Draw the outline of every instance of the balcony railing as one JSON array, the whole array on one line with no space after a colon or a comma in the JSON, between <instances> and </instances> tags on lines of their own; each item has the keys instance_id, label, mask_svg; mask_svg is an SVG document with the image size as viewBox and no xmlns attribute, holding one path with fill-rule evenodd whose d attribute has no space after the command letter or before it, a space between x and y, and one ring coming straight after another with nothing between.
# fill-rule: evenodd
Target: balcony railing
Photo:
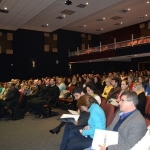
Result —
<instances>
[{"instance_id":1,"label":"balcony railing","mask_svg":"<svg viewBox=\"0 0 150 150\"><path fill-rule=\"evenodd\" d=\"M69 52L69 57L73 56L77 56L81 55L88 54L96 52L101 52L109 50L115 50L120 48L129 47L129 46L132 47L138 45L149 43L150 43L150 36L145 36L147 37L142 37L135 39L132 38L131 40L123 41L119 42L115 42L111 44L103 45L102 46L100 42L100 46L96 47L88 48L90 49L78 50L73 52Z\"/></svg>"}]
</instances>

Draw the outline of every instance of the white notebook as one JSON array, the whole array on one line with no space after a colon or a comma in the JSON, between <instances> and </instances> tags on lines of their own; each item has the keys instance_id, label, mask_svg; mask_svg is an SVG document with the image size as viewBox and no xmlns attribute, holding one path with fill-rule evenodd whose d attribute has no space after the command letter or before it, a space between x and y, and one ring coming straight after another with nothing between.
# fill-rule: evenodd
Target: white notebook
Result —
<instances>
[{"instance_id":1,"label":"white notebook","mask_svg":"<svg viewBox=\"0 0 150 150\"><path fill-rule=\"evenodd\" d=\"M103 130L96 129L95 132L92 144L92 150L100 150L100 149L99 145L103 145L101 146L105 145L107 147L110 145L114 145L118 144L118 132L113 131Z\"/></svg>"}]
</instances>

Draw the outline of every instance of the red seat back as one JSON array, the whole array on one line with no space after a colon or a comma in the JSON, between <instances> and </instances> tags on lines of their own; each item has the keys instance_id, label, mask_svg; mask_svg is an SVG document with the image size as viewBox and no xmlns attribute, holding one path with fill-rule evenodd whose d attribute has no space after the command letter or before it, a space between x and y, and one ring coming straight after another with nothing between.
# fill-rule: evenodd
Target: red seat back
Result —
<instances>
[{"instance_id":1,"label":"red seat back","mask_svg":"<svg viewBox=\"0 0 150 150\"><path fill-rule=\"evenodd\" d=\"M106 117L106 126L108 127L110 125L114 118L115 114L114 115L115 110L114 106L108 103L104 105L103 109L105 113Z\"/></svg>"},{"instance_id":2,"label":"red seat back","mask_svg":"<svg viewBox=\"0 0 150 150\"><path fill-rule=\"evenodd\" d=\"M146 96L146 103L145 110L145 114L150 117L150 96Z\"/></svg>"},{"instance_id":3,"label":"red seat back","mask_svg":"<svg viewBox=\"0 0 150 150\"><path fill-rule=\"evenodd\" d=\"M105 98L101 98L101 103L100 105L103 109L105 104L106 104L107 100Z\"/></svg>"}]
</instances>

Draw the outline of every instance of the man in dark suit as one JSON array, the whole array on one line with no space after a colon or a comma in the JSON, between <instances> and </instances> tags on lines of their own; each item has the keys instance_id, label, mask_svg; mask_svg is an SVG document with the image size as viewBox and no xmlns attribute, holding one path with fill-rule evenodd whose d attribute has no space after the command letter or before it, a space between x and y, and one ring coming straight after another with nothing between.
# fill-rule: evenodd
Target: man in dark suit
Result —
<instances>
[{"instance_id":1,"label":"man in dark suit","mask_svg":"<svg viewBox=\"0 0 150 150\"><path fill-rule=\"evenodd\" d=\"M56 84L56 80L55 78L51 78L50 81L50 86L45 94L40 98L33 102L35 103L31 104L33 105L34 110L36 110L36 111L39 115L40 118L46 117L45 116L43 109L42 110L43 105L47 104L54 105L57 101L59 97L60 93L60 91L57 85Z\"/></svg>"},{"instance_id":2,"label":"man in dark suit","mask_svg":"<svg viewBox=\"0 0 150 150\"><path fill-rule=\"evenodd\" d=\"M2 116L3 112L3 108L6 106L8 106L8 108L11 108L15 106L17 104L14 102L18 102L19 98L19 93L18 89L15 88L15 84L14 84L11 82L10 81L7 85L8 87L8 91L6 95L1 99L0 100L0 118Z\"/></svg>"}]
</instances>

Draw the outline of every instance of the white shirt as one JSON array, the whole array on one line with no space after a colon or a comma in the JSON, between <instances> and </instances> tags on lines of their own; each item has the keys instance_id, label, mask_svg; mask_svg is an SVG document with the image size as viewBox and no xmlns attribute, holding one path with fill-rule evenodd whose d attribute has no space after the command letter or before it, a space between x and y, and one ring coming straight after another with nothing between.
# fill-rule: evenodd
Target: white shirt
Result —
<instances>
[{"instance_id":1,"label":"white shirt","mask_svg":"<svg viewBox=\"0 0 150 150\"><path fill-rule=\"evenodd\" d=\"M94 95L94 97L97 101L99 104L100 106L101 102L101 99L99 95Z\"/></svg>"},{"instance_id":2,"label":"white shirt","mask_svg":"<svg viewBox=\"0 0 150 150\"><path fill-rule=\"evenodd\" d=\"M150 126L148 126L148 128L146 129L148 129L146 133L142 139L136 144L134 144L136 145L129 150L150 150Z\"/></svg>"}]
</instances>

